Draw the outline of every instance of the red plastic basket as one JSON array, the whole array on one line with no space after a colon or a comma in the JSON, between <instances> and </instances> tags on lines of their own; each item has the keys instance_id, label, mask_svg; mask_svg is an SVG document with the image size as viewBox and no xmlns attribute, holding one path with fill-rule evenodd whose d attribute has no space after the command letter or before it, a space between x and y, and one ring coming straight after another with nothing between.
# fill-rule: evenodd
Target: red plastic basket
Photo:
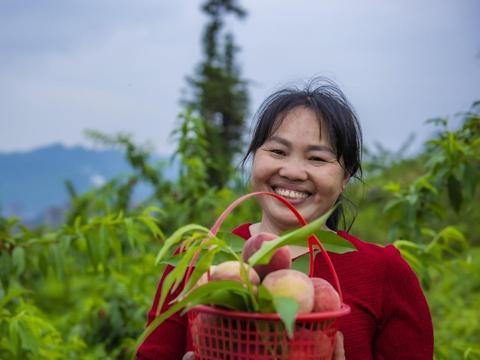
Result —
<instances>
[{"instance_id":1,"label":"red plastic basket","mask_svg":"<svg viewBox=\"0 0 480 360\"><path fill-rule=\"evenodd\" d=\"M334 285L338 292L342 305L341 309L337 311L303 314L297 316L295 322L294 336L290 339L278 314L253 313L234 311L203 305L192 308L188 313L189 324L193 345L196 360L244 360L249 359L272 360L327 360L332 358L335 341L335 337L338 327L337 319L349 313L351 308L343 302L342 293L336 272L326 250L315 236L311 236L308 240L310 256L310 265L309 276L313 277L314 246L319 247L333 276ZM284 198L274 193L268 192L255 192L243 196L232 203L220 216L211 229L211 234L215 236L224 220L233 209L246 199L255 196L271 196L279 200L287 206L297 218L301 225L306 225L305 221L295 208ZM192 269L189 269L186 276L189 277ZM192 267L195 262L195 257L192 262Z\"/></svg>"}]
</instances>

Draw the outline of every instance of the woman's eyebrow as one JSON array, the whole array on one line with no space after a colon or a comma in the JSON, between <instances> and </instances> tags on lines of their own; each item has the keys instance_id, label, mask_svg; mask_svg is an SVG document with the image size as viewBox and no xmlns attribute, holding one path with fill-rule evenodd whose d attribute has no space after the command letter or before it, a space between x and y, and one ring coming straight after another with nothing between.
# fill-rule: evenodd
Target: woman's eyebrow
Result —
<instances>
[{"instance_id":1,"label":"woman's eyebrow","mask_svg":"<svg viewBox=\"0 0 480 360\"><path fill-rule=\"evenodd\" d=\"M320 144L318 145L311 145L307 146L307 151L322 151L329 152L333 154L335 154L333 150L330 146L326 145ZM273 136L268 139L268 141L272 141L277 142L288 147L291 147L291 142L281 137L277 136Z\"/></svg>"},{"instance_id":2,"label":"woman's eyebrow","mask_svg":"<svg viewBox=\"0 0 480 360\"><path fill-rule=\"evenodd\" d=\"M266 141L272 141L277 142L288 147L292 146L291 145L291 142L281 137L277 136L272 136Z\"/></svg>"},{"instance_id":3,"label":"woman's eyebrow","mask_svg":"<svg viewBox=\"0 0 480 360\"><path fill-rule=\"evenodd\" d=\"M334 154L334 152L332 148L330 146L326 145L310 145L308 146L307 147L307 151L321 151L330 152L330 153Z\"/></svg>"}]
</instances>

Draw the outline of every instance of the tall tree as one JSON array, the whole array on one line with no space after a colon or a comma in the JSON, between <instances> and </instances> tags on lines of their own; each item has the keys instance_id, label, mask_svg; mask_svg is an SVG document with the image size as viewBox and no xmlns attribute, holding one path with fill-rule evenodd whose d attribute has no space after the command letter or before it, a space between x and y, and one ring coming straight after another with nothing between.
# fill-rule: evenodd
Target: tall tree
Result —
<instances>
[{"instance_id":1,"label":"tall tree","mask_svg":"<svg viewBox=\"0 0 480 360\"><path fill-rule=\"evenodd\" d=\"M246 11L239 6L236 0L208 0L203 3L202 10L209 18L204 30L202 42L204 59L197 67L195 74L187 79L191 89L190 98L183 101L201 116L205 120L206 136L209 143L208 154L211 160L207 166L207 170L210 186L223 187L229 179L233 168L232 163L235 157L243 148L242 136L248 111L248 104L249 100L246 81L241 78L239 67L235 61L235 57L239 50L235 43L233 34L225 29L225 21L227 16L231 14L239 19L245 19Z\"/></svg>"}]
</instances>

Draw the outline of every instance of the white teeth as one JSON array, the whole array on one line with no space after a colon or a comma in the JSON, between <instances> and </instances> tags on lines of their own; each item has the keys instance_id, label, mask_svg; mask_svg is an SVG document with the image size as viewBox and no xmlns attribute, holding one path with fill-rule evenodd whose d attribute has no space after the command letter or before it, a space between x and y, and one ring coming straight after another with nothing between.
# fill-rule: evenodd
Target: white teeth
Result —
<instances>
[{"instance_id":1,"label":"white teeth","mask_svg":"<svg viewBox=\"0 0 480 360\"><path fill-rule=\"evenodd\" d=\"M277 189L274 189L275 193L276 193L281 196L292 199L303 199L307 197L308 197L309 194L304 192L300 192L286 189L279 188L275 188Z\"/></svg>"}]
</instances>

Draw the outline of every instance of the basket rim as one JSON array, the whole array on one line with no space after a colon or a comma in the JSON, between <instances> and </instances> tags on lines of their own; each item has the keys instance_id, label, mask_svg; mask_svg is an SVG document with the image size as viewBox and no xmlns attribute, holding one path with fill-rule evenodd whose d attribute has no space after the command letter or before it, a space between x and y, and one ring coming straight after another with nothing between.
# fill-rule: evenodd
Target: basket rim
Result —
<instances>
[{"instance_id":1,"label":"basket rim","mask_svg":"<svg viewBox=\"0 0 480 360\"><path fill-rule=\"evenodd\" d=\"M279 313L261 313L247 312L217 308L206 305L196 305L187 312L195 311L220 315L236 318L259 320L281 320ZM337 318L349 314L351 311L351 307L343 302L341 309L337 310L321 312L298 314L295 319L300 321L305 320L323 320Z\"/></svg>"}]
</instances>

